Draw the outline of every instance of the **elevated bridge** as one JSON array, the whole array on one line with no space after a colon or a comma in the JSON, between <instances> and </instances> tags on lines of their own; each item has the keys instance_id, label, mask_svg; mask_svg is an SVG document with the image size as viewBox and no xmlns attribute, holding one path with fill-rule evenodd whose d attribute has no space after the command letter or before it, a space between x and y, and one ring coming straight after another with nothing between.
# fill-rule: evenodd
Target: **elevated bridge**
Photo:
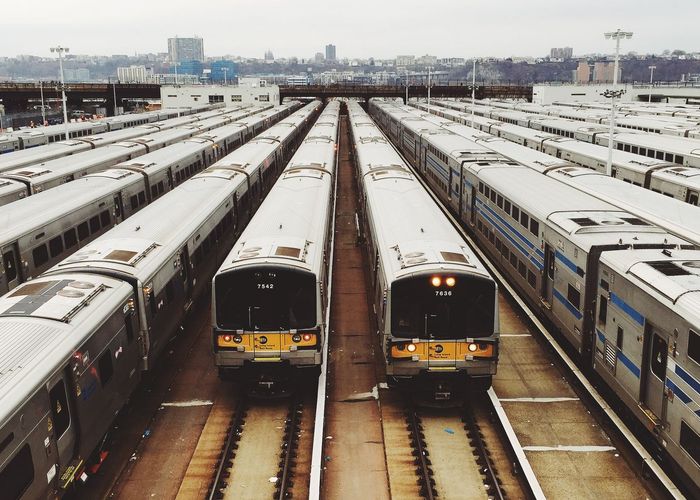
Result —
<instances>
[{"instance_id":1,"label":"elevated bridge","mask_svg":"<svg viewBox=\"0 0 700 500\"><path fill-rule=\"evenodd\" d=\"M108 110L113 109L115 93L118 101L124 99L160 99L160 85L156 84L88 83L71 83L66 85L66 94L69 105L80 106L84 100L99 100L104 102ZM0 82L0 100L5 107L6 113L26 110L30 100L38 102L41 98L41 89L39 83L22 83ZM61 99L60 82L43 82L44 99Z\"/></svg>"},{"instance_id":2,"label":"elevated bridge","mask_svg":"<svg viewBox=\"0 0 700 500\"><path fill-rule=\"evenodd\" d=\"M374 97L402 98L405 102L406 94L406 86L344 85L337 85L282 86L280 86L280 99L288 98L313 98L326 99L334 97L358 98L367 100ZM476 85L475 95L476 99L493 98L508 98L532 101L532 86L512 85ZM431 98L464 98L471 97L471 86L465 85L450 85L446 86L431 86ZM408 98L427 97L427 86L408 86Z\"/></svg>"}]
</instances>

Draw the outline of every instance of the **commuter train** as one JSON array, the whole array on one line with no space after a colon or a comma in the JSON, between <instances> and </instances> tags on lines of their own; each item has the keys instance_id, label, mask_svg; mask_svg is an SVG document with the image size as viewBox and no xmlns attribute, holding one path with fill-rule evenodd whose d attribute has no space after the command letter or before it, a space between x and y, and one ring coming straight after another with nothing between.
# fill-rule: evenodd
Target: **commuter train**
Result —
<instances>
[{"instance_id":1,"label":"commuter train","mask_svg":"<svg viewBox=\"0 0 700 500\"><path fill-rule=\"evenodd\" d=\"M297 145L321 104L314 102L167 194L36 279L24 284L0 299L0 345L5 369L0 371L0 475L3 499L59 498L75 484L91 461L99 461L99 446L117 414L141 379L141 371L150 368L178 328L190 304L209 287L210 279L266 193L266 174L274 177Z\"/></svg>"},{"instance_id":2,"label":"commuter train","mask_svg":"<svg viewBox=\"0 0 700 500\"><path fill-rule=\"evenodd\" d=\"M83 127L80 135L71 136L68 140L63 140L65 135L56 138L50 142L16 151L9 154L0 155L0 172L20 167L39 164L50 160L100 147L104 145L131 139L151 133L213 117L225 113L225 109L218 107L205 111L193 111L177 118L177 109L167 110L158 121L151 119L142 124L134 123L128 127L98 127L94 125L91 130L84 124L69 124L69 127L79 126ZM137 117L141 115L124 115L116 118ZM26 134L39 130L38 135L42 129L29 129Z\"/></svg>"},{"instance_id":3,"label":"commuter train","mask_svg":"<svg viewBox=\"0 0 700 500\"><path fill-rule=\"evenodd\" d=\"M182 115L187 115L222 106L214 105L207 105L190 108L171 108L148 112L122 115L91 121L68 123L68 129L69 139L78 138L95 134L127 128L168 119ZM0 154L12 152L49 144L65 139L66 126L62 124L31 128L24 128L0 135Z\"/></svg>"},{"instance_id":4,"label":"commuter train","mask_svg":"<svg viewBox=\"0 0 700 500\"><path fill-rule=\"evenodd\" d=\"M337 142L340 101L332 101L325 108L271 190L267 198L240 237L216 274L212 283L213 353L221 378L228 379L235 373L242 371L254 392L266 395L285 393L289 389L287 383L300 374L318 374L321 365L327 330L327 316L330 287L329 271L332 255L331 243L334 214L334 191L337 161Z\"/></svg>"},{"instance_id":5,"label":"commuter train","mask_svg":"<svg viewBox=\"0 0 700 500\"><path fill-rule=\"evenodd\" d=\"M600 171L582 167L558 157L550 156L542 152L508 140L502 136L497 137L445 118L446 114L439 111L443 108L414 104L415 109L411 107L400 108L509 158L527 167L559 180L630 212L700 247L700 209L693 204L680 201L684 196L674 199L667 193L663 196L653 190L641 189L629 183L606 175ZM438 110L441 116L421 112L421 110ZM575 142L580 145L595 149L597 146ZM700 176L700 169L691 169L684 167L673 167L678 169L697 170ZM522 129L530 133L537 133L528 129Z\"/></svg>"},{"instance_id":6,"label":"commuter train","mask_svg":"<svg viewBox=\"0 0 700 500\"><path fill-rule=\"evenodd\" d=\"M687 167L700 167L700 141L696 138L687 138L669 135L662 136L652 133L629 133L617 127L613 135L614 147L620 151L630 152L638 156L638 160L642 160L639 156L663 161ZM476 115L501 121L564 137L599 145L607 146L609 127L599 124L585 124L575 121L558 118L540 117L522 112L504 110L483 106L475 106L474 111ZM448 101L436 101L437 104L463 111L471 111L471 105L460 102Z\"/></svg>"},{"instance_id":7,"label":"commuter train","mask_svg":"<svg viewBox=\"0 0 700 500\"><path fill-rule=\"evenodd\" d=\"M369 109L438 196L471 231L495 263L519 291L522 297L552 323L578 354L578 360L588 371L595 372L617 397L645 437L658 445L658 451L683 477L696 498L700 492L700 418L697 412L700 399L700 253L693 246L640 218L499 155L475 143L398 109L394 104L372 100Z\"/></svg>"},{"instance_id":8,"label":"commuter train","mask_svg":"<svg viewBox=\"0 0 700 500\"><path fill-rule=\"evenodd\" d=\"M448 221L385 136L357 103L349 102L349 116L360 194L360 231L365 244L372 278L371 298L377 319L386 373L390 384L408 388L433 402L461 399L468 391L486 391L497 368L499 348L498 292L496 283L470 248Z\"/></svg>"},{"instance_id":9,"label":"commuter train","mask_svg":"<svg viewBox=\"0 0 700 500\"><path fill-rule=\"evenodd\" d=\"M466 125L473 123L475 128L581 166L605 172L607 161L608 148L554 134L478 116L472 119L471 115L420 103L415 103L417 108ZM641 156L640 152L647 154L650 148L638 146L631 146L620 143L613 152L612 176L627 182L697 206L700 205L700 169L680 165L671 161L666 161L666 156L659 159ZM662 138L648 135L636 135L646 141L664 140ZM448 102L439 102L448 106L453 106Z\"/></svg>"},{"instance_id":10,"label":"commuter train","mask_svg":"<svg viewBox=\"0 0 700 500\"><path fill-rule=\"evenodd\" d=\"M125 162L98 173L88 175L80 179L5 206L0 206L0 248L2 255L0 266L0 293L5 293L27 280L42 273L119 223L248 141L256 134L290 114L300 104L292 103L254 115L255 108L238 113L239 120L233 123L143 156L136 162Z\"/></svg>"},{"instance_id":11,"label":"commuter train","mask_svg":"<svg viewBox=\"0 0 700 500\"><path fill-rule=\"evenodd\" d=\"M197 119L185 124L181 124L174 127L165 126L163 130L153 126L133 128L104 134L90 139L92 144L99 143L100 147L90 150L86 143L82 145L89 149L79 153L75 150L71 155L13 168L0 172L0 205L5 204L72 181L90 173L106 169L118 163L126 161L170 145L195 135L232 122L241 117L260 110L262 108L247 108L242 111L238 109L205 113L212 116L201 120ZM133 137L112 143L110 135L125 135L129 132ZM146 134L135 135L140 130ZM80 141L72 141L78 145ZM25 161L29 157L25 157L21 162ZM180 121L176 118L174 122Z\"/></svg>"}]
</instances>

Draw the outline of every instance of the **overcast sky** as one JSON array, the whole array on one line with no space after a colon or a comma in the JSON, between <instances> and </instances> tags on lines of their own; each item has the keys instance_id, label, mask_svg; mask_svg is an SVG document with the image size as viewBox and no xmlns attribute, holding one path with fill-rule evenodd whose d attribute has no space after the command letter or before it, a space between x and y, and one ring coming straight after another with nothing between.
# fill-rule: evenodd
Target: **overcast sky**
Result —
<instances>
[{"instance_id":1,"label":"overcast sky","mask_svg":"<svg viewBox=\"0 0 700 500\"><path fill-rule=\"evenodd\" d=\"M24 54L48 56L50 46L60 44L79 54L123 54L167 52L167 37L197 35L204 38L205 55L212 56L228 54L261 58L268 47L278 57L311 57L328 43L336 43L338 57L359 57L394 58L397 54L434 55L439 57L540 56L548 54L551 47L572 46L575 54L613 52L613 43L603 39L603 32L619 28L634 32L634 38L622 42L621 52L659 53L665 49L700 50L700 0L443 0L108 0L2 0L0 57Z\"/></svg>"}]
</instances>

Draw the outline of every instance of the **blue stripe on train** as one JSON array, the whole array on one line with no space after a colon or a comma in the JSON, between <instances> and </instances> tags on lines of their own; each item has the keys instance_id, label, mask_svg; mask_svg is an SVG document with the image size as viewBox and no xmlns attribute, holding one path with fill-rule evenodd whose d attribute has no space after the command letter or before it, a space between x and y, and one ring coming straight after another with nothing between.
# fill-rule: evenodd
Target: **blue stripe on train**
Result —
<instances>
[{"instance_id":1,"label":"blue stripe on train","mask_svg":"<svg viewBox=\"0 0 700 500\"><path fill-rule=\"evenodd\" d=\"M574 315L579 321L583 317L582 313L565 298L558 290L554 288L553 291L554 296L570 311L572 315Z\"/></svg>"},{"instance_id":2,"label":"blue stripe on train","mask_svg":"<svg viewBox=\"0 0 700 500\"><path fill-rule=\"evenodd\" d=\"M617 295L611 292L610 297L611 302L621 309L629 316L639 324L644 326L644 316L633 308Z\"/></svg>"},{"instance_id":3,"label":"blue stripe on train","mask_svg":"<svg viewBox=\"0 0 700 500\"><path fill-rule=\"evenodd\" d=\"M477 203L481 205L486 209L504 225L514 233L518 236L518 238L524 242L527 246L536 251L536 252L540 257L544 258L544 253L540 250L531 242L518 231L518 230L505 220L482 200L477 199ZM543 268L543 262L538 262L537 266L541 269Z\"/></svg>"}]
</instances>

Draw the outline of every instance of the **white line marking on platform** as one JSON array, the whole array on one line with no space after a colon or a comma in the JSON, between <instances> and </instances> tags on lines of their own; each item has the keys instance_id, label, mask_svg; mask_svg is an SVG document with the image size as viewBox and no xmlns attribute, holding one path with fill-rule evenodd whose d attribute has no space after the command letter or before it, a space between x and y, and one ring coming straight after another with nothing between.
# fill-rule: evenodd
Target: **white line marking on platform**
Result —
<instances>
[{"instance_id":1,"label":"white line marking on platform","mask_svg":"<svg viewBox=\"0 0 700 500\"><path fill-rule=\"evenodd\" d=\"M521 448L525 451L554 451L577 452L603 452L616 451L616 448L612 446L580 445L557 445L555 446L524 446Z\"/></svg>"},{"instance_id":2,"label":"white line marking on platform","mask_svg":"<svg viewBox=\"0 0 700 500\"><path fill-rule=\"evenodd\" d=\"M192 401L174 402L166 402L161 404L162 407L190 407L209 406L213 405L213 402L208 400L190 400Z\"/></svg>"},{"instance_id":3,"label":"white line marking on platform","mask_svg":"<svg viewBox=\"0 0 700 500\"><path fill-rule=\"evenodd\" d=\"M502 402L517 402L540 403L549 403L560 402L575 401L579 401L579 398L575 397L543 397L537 398L525 397L520 398L498 398Z\"/></svg>"},{"instance_id":4,"label":"white line marking on platform","mask_svg":"<svg viewBox=\"0 0 700 500\"><path fill-rule=\"evenodd\" d=\"M503 333L499 335L501 336L499 337L531 337L532 335L528 333Z\"/></svg>"}]
</instances>

